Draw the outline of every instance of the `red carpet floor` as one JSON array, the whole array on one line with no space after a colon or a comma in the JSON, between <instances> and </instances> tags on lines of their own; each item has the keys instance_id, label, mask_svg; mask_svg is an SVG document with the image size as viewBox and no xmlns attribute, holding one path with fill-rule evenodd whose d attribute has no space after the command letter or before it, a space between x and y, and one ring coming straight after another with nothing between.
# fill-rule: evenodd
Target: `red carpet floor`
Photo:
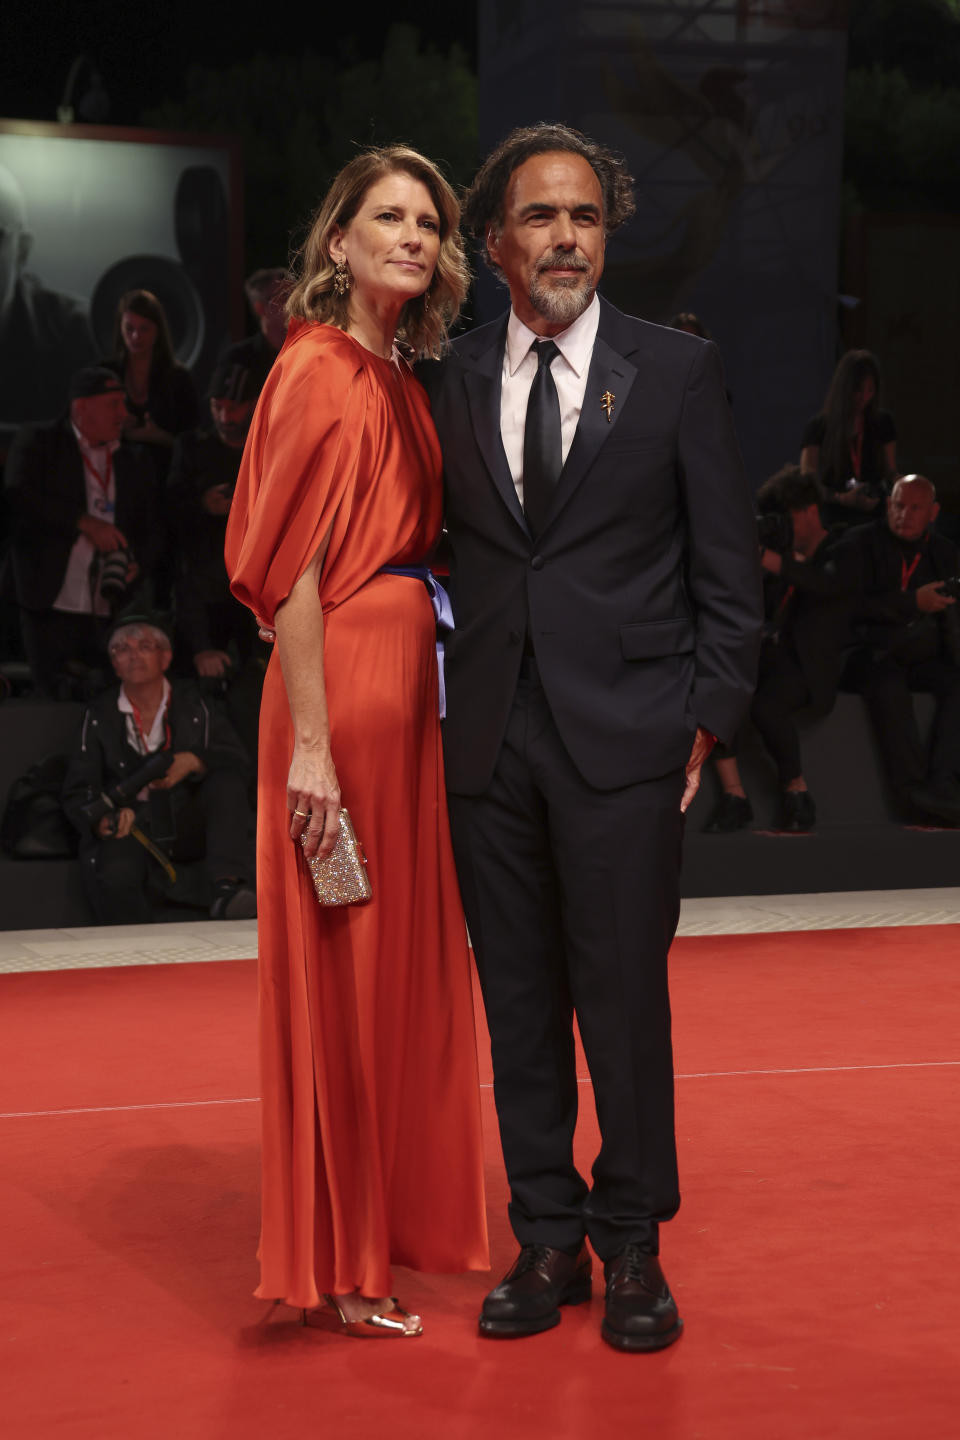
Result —
<instances>
[{"instance_id":1,"label":"red carpet floor","mask_svg":"<svg viewBox=\"0 0 960 1440\"><path fill-rule=\"evenodd\" d=\"M674 980L683 1210L664 1234L664 1264L687 1324L680 1343L657 1356L620 1356L599 1341L600 1300L566 1312L558 1330L521 1342L480 1341L474 1317L490 1277L436 1278L397 1273L399 1293L427 1319L424 1338L408 1344L359 1342L295 1324L293 1314L254 1300L257 1181L253 964L246 962L0 976L0 1204L0 1432L14 1440L287 1440L371 1437L418 1440L615 1435L676 1440L953 1440L960 1432L957 1188L960 1060L957 932L942 927L684 940L674 947ZM483 1091L495 1271L513 1260L489 1087ZM586 1084L578 1154L587 1169L597 1137Z\"/></svg>"}]
</instances>

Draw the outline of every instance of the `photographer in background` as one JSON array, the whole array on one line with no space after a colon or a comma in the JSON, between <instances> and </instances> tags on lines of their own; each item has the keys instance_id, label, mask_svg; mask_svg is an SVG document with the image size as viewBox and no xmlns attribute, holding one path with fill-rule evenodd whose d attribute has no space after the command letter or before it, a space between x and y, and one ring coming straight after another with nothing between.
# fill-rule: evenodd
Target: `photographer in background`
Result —
<instances>
[{"instance_id":1,"label":"photographer in background","mask_svg":"<svg viewBox=\"0 0 960 1440\"><path fill-rule=\"evenodd\" d=\"M850 656L843 678L844 688L861 693L867 705L895 799L904 821L922 823L932 817L960 824L960 615L955 608L960 562L957 545L932 529L939 511L934 485L923 475L902 476L893 487L883 518L848 533L835 551L836 564L846 592L851 596L854 628L860 643ZM914 692L929 692L937 701L936 719L928 753L921 740L911 699Z\"/></svg>"},{"instance_id":2,"label":"photographer in background","mask_svg":"<svg viewBox=\"0 0 960 1440\"><path fill-rule=\"evenodd\" d=\"M182 860L204 859L207 882L206 900L212 918L251 918L256 914L251 839L251 814L246 795L246 756L238 736L224 716L187 681L166 678L173 654L169 634L149 617L129 617L111 632L107 651L120 684L94 701L86 710L63 788L64 810L81 835L80 856L83 885L100 924L152 922L147 882Z\"/></svg>"},{"instance_id":3,"label":"photographer in background","mask_svg":"<svg viewBox=\"0 0 960 1440\"><path fill-rule=\"evenodd\" d=\"M50 698L69 697L76 689L90 695L103 679L103 634L111 616L123 606L143 599L162 545L161 516L157 513L155 468L148 452L139 445L120 443L128 413L122 383L110 369L92 365L76 372L69 383L69 414L53 424L19 429L6 462L5 479L11 522L11 555L25 651L39 693Z\"/></svg>"},{"instance_id":4,"label":"photographer in background","mask_svg":"<svg viewBox=\"0 0 960 1440\"><path fill-rule=\"evenodd\" d=\"M238 365L250 372L253 398L256 401L286 336L287 324L286 302L291 283L290 273L286 268L275 267L255 270L244 282L244 290L258 329L256 334L226 348L221 355L221 363Z\"/></svg>"},{"instance_id":5,"label":"photographer in background","mask_svg":"<svg viewBox=\"0 0 960 1440\"><path fill-rule=\"evenodd\" d=\"M227 518L246 437L257 398L250 370L226 358L218 363L209 386L209 408L214 427L192 430L180 438L175 446L168 486L168 510L173 528L175 553L174 598L177 621L177 647L186 664L189 656L197 677L225 680L252 656L257 631L248 610L231 595L224 559L224 542Z\"/></svg>"},{"instance_id":6,"label":"photographer in background","mask_svg":"<svg viewBox=\"0 0 960 1440\"><path fill-rule=\"evenodd\" d=\"M758 531L764 575L765 627L757 688L749 715L776 765L781 792L781 806L776 828L789 832L806 832L815 825L816 807L803 775L795 712L808 707L825 714L832 708L837 691L847 633L846 608L834 559L841 532L824 527L821 514L822 491L814 477L789 464L765 483L758 493ZM754 817L739 774L735 746L716 746L714 756L723 793L705 828L706 833L729 833L747 825Z\"/></svg>"}]
</instances>

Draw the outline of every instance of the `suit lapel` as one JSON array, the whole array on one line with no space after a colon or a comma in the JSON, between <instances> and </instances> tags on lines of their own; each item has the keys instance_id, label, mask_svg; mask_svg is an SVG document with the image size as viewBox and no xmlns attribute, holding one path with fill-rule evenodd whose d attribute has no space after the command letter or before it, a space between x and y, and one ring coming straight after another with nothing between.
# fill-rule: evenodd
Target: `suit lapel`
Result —
<instances>
[{"instance_id":1,"label":"suit lapel","mask_svg":"<svg viewBox=\"0 0 960 1440\"><path fill-rule=\"evenodd\" d=\"M501 327L497 327L487 343L473 353L464 356L464 379L473 429L478 448L496 489L511 515L525 532L529 533L503 447L500 426L502 361L506 337L507 321L506 316Z\"/></svg>"},{"instance_id":2,"label":"suit lapel","mask_svg":"<svg viewBox=\"0 0 960 1440\"><path fill-rule=\"evenodd\" d=\"M549 528L584 478L608 438L612 435L637 375L637 368L604 337L605 329L608 334L615 329L613 322L618 313L603 305L600 325L589 368L580 418L568 456L556 487L545 529ZM608 393L613 397L609 417L602 403L602 397ZM624 335L624 349L632 348L629 339Z\"/></svg>"}]
</instances>

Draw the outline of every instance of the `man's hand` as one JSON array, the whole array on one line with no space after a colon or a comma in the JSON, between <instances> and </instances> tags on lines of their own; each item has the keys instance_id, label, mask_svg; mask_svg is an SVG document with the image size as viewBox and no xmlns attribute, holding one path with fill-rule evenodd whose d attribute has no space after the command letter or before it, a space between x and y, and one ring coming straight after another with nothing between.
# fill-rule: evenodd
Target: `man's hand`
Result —
<instances>
[{"instance_id":1,"label":"man's hand","mask_svg":"<svg viewBox=\"0 0 960 1440\"><path fill-rule=\"evenodd\" d=\"M918 610L922 613L931 614L943 611L955 603L954 598L944 594L941 589L942 582L936 580L918 588L915 593L915 597Z\"/></svg>"},{"instance_id":2,"label":"man's hand","mask_svg":"<svg viewBox=\"0 0 960 1440\"><path fill-rule=\"evenodd\" d=\"M232 667L232 662L228 653L221 650L210 649L195 653L193 659L198 676L218 678L227 674Z\"/></svg>"},{"instance_id":3,"label":"man's hand","mask_svg":"<svg viewBox=\"0 0 960 1440\"><path fill-rule=\"evenodd\" d=\"M125 838L129 835L135 820L135 813L133 809L125 807L118 811L114 811L102 817L97 823L96 832L100 838Z\"/></svg>"},{"instance_id":4,"label":"man's hand","mask_svg":"<svg viewBox=\"0 0 960 1440\"><path fill-rule=\"evenodd\" d=\"M115 525L98 517L84 513L77 522L77 529L88 538L98 552L105 553L128 548L125 536Z\"/></svg>"},{"instance_id":5,"label":"man's hand","mask_svg":"<svg viewBox=\"0 0 960 1440\"><path fill-rule=\"evenodd\" d=\"M205 772L205 767L196 755L192 752L177 752L170 767L165 776L150 783L150 789L170 789L191 774L201 774Z\"/></svg>"},{"instance_id":6,"label":"man's hand","mask_svg":"<svg viewBox=\"0 0 960 1440\"><path fill-rule=\"evenodd\" d=\"M778 552L765 548L761 550L760 560L762 568L772 574L777 575L781 574L783 562L782 557Z\"/></svg>"},{"instance_id":7,"label":"man's hand","mask_svg":"<svg viewBox=\"0 0 960 1440\"><path fill-rule=\"evenodd\" d=\"M686 766L686 784L681 803L681 812L685 813L692 802L699 788L702 766L708 757L716 742L714 736L702 727L698 727L690 757Z\"/></svg>"},{"instance_id":8,"label":"man's hand","mask_svg":"<svg viewBox=\"0 0 960 1440\"><path fill-rule=\"evenodd\" d=\"M135 417L132 417L132 423L124 427L124 433L126 438L135 442L151 443L171 447L174 443L174 437L160 426L159 427L148 413L142 423L138 423Z\"/></svg>"},{"instance_id":9,"label":"man's hand","mask_svg":"<svg viewBox=\"0 0 960 1440\"><path fill-rule=\"evenodd\" d=\"M214 516L223 517L229 515L232 499L232 494L228 486L218 484L205 489L201 496L201 504L205 511Z\"/></svg>"}]
</instances>

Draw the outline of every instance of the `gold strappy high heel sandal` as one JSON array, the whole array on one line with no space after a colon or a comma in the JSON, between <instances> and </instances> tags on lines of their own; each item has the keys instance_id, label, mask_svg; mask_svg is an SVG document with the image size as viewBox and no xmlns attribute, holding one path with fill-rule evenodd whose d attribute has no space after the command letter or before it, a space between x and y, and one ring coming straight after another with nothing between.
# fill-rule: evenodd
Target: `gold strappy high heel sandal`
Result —
<instances>
[{"instance_id":1,"label":"gold strappy high heel sandal","mask_svg":"<svg viewBox=\"0 0 960 1440\"><path fill-rule=\"evenodd\" d=\"M342 1333L357 1338L413 1338L423 1333L423 1327L421 1319L400 1307L395 1297L390 1297L392 1310L382 1313L375 1313L358 1320L348 1320L335 1296L324 1294L324 1300L339 1316Z\"/></svg>"}]
</instances>

